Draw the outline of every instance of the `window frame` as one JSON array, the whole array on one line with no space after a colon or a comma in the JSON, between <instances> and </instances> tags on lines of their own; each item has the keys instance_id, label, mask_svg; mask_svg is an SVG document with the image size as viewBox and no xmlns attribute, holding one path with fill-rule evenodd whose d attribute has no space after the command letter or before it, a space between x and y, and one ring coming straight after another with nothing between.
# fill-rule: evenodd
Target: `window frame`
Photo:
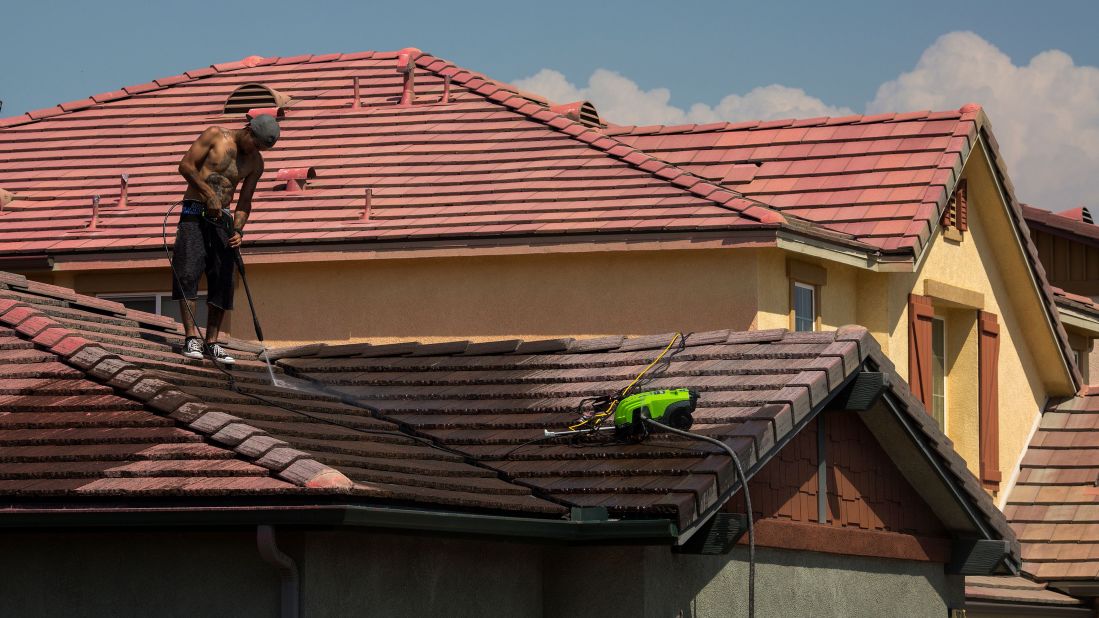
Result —
<instances>
[{"instance_id":1,"label":"window frame","mask_svg":"<svg viewBox=\"0 0 1099 618\"><path fill-rule=\"evenodd\" d=\"M146 299L152 297L155 304L155 315L165 316L163 309L165 302L177 302L171 300L172 291L167 291L163 292L151 291L151 292L97 293L94 297L117 302L122 302L118 299ZM197 291L196 303L203 301L207 298L207 291Z\"/></svg>"},{"instance_id":2,"label":"window frame","mask_svg":"<svg viewBox=\"0 0 1099 618\"><path fill-rule=\"evenodd\" d=\"M789 330L792 332L819 332L821 328L820 291L820 286L795 279L790 279L789 308ZM810 290L812 295L812 318L813 328L809 331L797 331L797 318L796 295L798 287Z\"/></svg>"}]
</instances>

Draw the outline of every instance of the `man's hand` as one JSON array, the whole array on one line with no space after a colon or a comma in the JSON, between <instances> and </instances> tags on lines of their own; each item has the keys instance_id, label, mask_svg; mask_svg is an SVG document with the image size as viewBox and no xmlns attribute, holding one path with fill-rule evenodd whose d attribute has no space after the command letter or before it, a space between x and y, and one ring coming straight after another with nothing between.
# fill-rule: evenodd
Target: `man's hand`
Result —
<instances>
[{"instance_id":1,"label":"man's hand","mask_svg":"<svg viewBox=\"0 0 1099 618\"><path fill-rule=\"evenodd\" d=\"M242 242L242 237L240 233L234 232L232 236L228 239L228 247L235 249L240 247Z\"/></svg>"}]
</instances>

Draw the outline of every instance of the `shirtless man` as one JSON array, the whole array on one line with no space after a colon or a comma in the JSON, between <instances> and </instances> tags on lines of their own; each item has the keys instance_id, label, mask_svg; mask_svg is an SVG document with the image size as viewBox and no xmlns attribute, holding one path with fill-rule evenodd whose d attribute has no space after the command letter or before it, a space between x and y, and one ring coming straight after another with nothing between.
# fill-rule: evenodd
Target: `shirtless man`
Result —
<instances>
[{"instance_id":1,"label":"shirtless man","mask_svg":"<svg viewBox=\"0 0 1099 618\"><path fill-rule=\"evenodd\" d=\"M260 151L272 148L279 136L279 127L273 116L261 115L252 119L246 128L238 130L210 127L193 143L179 165L179 171L188 183L177 231L173 256L173 299L178 300L186 337L182 353L187 358L201 359L208 355L217 362L228 364L235 362L217 342L224 314L233 307L237 251L242 242L243 230L249 216L253 194L265 166ZM199 279L206 274L208 317L204 342L193 319ZM237 185L244 180L235 214L230 211Z\"/></svg>"}]
</instances>

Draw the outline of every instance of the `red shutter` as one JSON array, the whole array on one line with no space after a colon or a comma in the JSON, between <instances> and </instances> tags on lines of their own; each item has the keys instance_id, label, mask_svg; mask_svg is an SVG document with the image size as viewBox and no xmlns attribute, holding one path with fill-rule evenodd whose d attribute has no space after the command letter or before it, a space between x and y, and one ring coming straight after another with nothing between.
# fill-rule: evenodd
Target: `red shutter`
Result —
<instances>
[{"instance_id":1,"label":"red shutter","mask_svg":"<svg viewBox=\"0 0 1099 618\"><path fill-rule=\"evenodd\" d=\"M955 196L956 212L956 227L963 232L968 230L967 201L967 190L966 181L963 180L958 183Z\"/></svg>"},{"instance_id":2,"label":"red shutter","mask_svg":"<svg viewBox=\"0 0 1099 618\"><path fill-rule=\"evenodd\" d=\"M931 351L931 337L933 310L930 298L914 294L909 294L909 384L913 393L923 404L930 414L932 400Z\"/></svg>"},{"instance_id":3,"label":"red shutter","mask_svg":"<svg viewBox=\"0 0 1099 618\"><path fill-rule=\"evenodd\" d=\"M979 347L979 427L980 477L986 488L997 490L1002 477L999 468L998 429L998 372L999 328L996 314L980 311L978 315Z\"/></svg>"}]
</instances>

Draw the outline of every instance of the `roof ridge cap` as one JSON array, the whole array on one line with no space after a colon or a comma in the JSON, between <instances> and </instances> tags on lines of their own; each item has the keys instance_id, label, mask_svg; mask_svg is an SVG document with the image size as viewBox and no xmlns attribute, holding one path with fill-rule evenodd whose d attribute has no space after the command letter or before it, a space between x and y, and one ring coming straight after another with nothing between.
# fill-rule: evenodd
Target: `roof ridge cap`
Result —
<instances>
[{"instance_id":1,"label":"roof ridge cap","mask_svg":"<svg viewBox=\"0 0 1099 618\"><path fill-rule=\"evenodd\" d=\"M429 53L422 53L417 59L419 66L438 75L450 78L474 92L514 111L564 133L633 167L648 173L703 199L709 200L721 208L733 211L764 224L784 224L787 217L771 206L705 179L590 127L546 109L502 87L505 83L473 72ZM484 83L473 86L468 85L473 79L482 79ZM733 204L741 200L748 202L748 206L738 207ZM728 195L718 198L712 197L720 192ZM499 94L502 89L507 95ZM531 111L536 106L539 111ZM605 140L611 144L599 142Z\"/></svg>"},{"instance_id":2,"label":"roof ridge cap","mask_svg":"<svg viewBox=\"0 0 1099 618\"><path fill-rule=\"evenodd\" d=\"M241 418L213 408L197 398L184 392L171 383L149 375L145 369L127 361L53 319L32 305L21 301L0 298L0 323L10 326L23 338L61 358L65 363L79 370L89 379L113 388L123 396L152 409L156 414L170 418L248 462L267 469L273 476L300 487L316 489L347 489L353 485L352 481L339 471L316 460L312 454L292 448L286 442L272 437L265 431L249 424Z\"/></svg>"},{"instance_id":3,"label":"roof ridge cap","mask_svg":"<svg viewBox=\"0 0 1099 618\"><path fill-rule=\"evenodd\" d=\"M622 135L641 136L671 133L703 133L727 131L747 131L756 130L759 125L775 121L759 119L750 119L742 121L720 121L709 123L693 123L642 125L617 125L608 128L608 135ZM976 108L968 109L964 107L956 110L915 110L907 112L890 112L878 114L855 114L843 116L822 116L817 122L801 124L808 120L815 120L816 117L783 119L789 120L789 124L783 127L769 127L773 128L805 128L849 124L894 122L896 117L917 114L931 115L956 113L960 115L976 112Z\"/></svg>"},{"instance_id":4,"label":"roof ridge cap","mask_svg":"<svg viewBox=\"0 0 1099 618\"><path fill-rule=\"evenodd\" d=\"M152 79L148 82L120 87L116 90L97 93L84 98L26 112L20 115L0 118L0 130L31 123L71 113L106 103L127 99L138 95L161 90L184 83L190 83L217 74L272 64L280 60L279 56L267 57L250 55L240 60L213 64L203 68L188 70L175 75Z\"/></svg>"}]
</instances>

